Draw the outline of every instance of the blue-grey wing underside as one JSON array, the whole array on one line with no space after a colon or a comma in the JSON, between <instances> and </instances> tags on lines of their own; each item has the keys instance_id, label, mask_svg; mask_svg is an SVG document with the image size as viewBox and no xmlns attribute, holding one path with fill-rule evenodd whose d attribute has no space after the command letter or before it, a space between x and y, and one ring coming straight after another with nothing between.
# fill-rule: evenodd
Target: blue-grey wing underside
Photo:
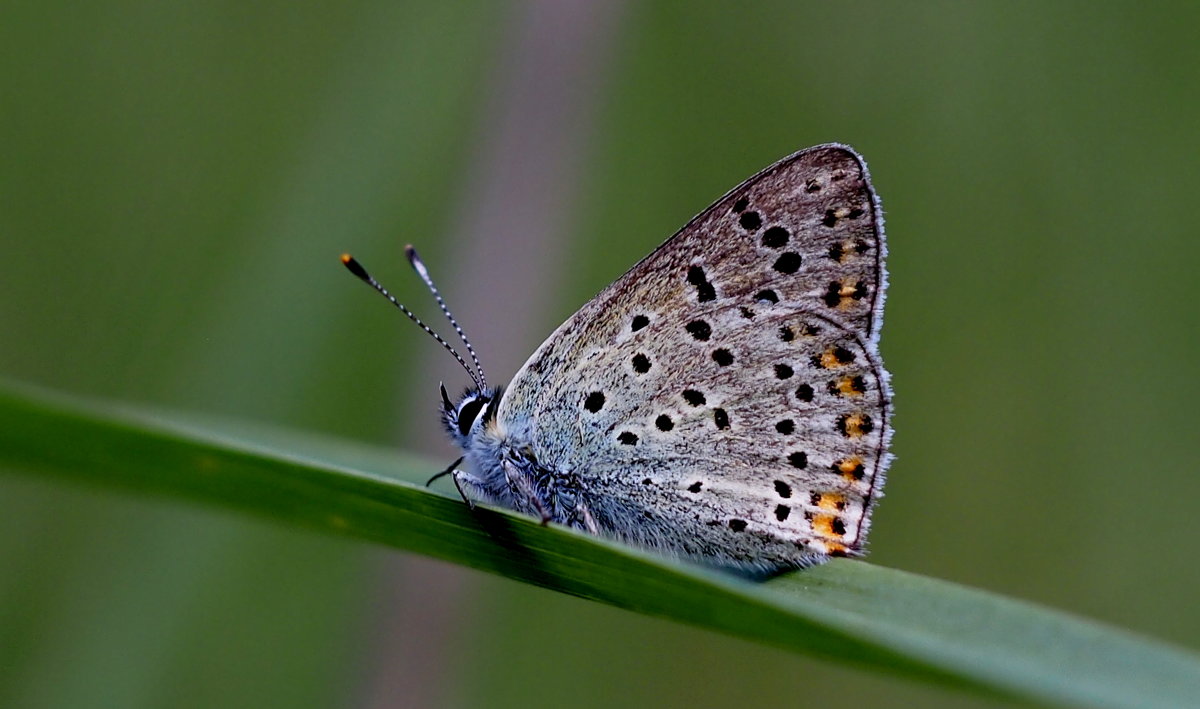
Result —
<instances>
[{"instance_id":1,"label":"blue-grey wing underside","mask_svg":"<svg viewBox=\"0 0 1200 709\"><path fill-rule=\"evenodd\" d=\"M883 216L861 157L843 145L813 147L784 159L738 186L587 304L548 338L512 380L496 413L496 426L514 446L523 446L546 474L573 476L581 506L601 533L672 553L714 562L758 566L800 565L828 554L854 555L862 550L872 504L879 496L889 458L890 392L877 348L885 286Z\"/></svg>"}]
</instances>

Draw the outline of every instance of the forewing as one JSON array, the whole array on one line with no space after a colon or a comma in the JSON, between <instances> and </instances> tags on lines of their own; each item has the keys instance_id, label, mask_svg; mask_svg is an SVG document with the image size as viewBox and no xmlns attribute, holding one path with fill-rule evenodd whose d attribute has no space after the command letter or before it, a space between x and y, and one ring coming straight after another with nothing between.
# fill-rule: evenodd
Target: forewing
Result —
<instances>
[{"instance_id":1,"label":"forewing","mask_svg":"<svg viewBox=\"0 0 1200 709\"><path fill-rule=\"evenodd\" d=\"M731 191L586 305L549 337L511 382L496 417L510 438L530 447L541 466L577 475L587 488L601 526L626 539L704 557L787 560L822 553L853 553L862 547L871 505L882 484L889 430L887 376L875 353L885 280L882 216L861 157L842 145L810 148L774 164Z\"/></svg>"}]
</instances>

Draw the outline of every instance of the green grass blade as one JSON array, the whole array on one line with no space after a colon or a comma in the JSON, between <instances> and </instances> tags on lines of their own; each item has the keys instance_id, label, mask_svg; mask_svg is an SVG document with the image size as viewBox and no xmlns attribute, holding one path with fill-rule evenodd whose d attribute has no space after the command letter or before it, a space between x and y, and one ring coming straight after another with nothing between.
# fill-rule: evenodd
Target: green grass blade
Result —
<instances>
[{"instance_id":1,"label":"green grass blade","mask_svg":"<svg viewBox=\"0 0 1200 709\"><path fill-rule=\"evenodd\" d=\"M413 484L436 468L380 449L241 425L230 435L226 426L189 424L142 410L92 404L12 385L0 389L0 469L63 477L92 484L195 499L416 552L640 612L673 619L835 661L927 681L1070 706L1127 707L1183 707L1200 702L1200 658L1196 654L1083 619L981 591L860 562L841 560L760 584L670 561L501 511L478 508L473 513L459 500Z\"/></svg>"}]
</instances>

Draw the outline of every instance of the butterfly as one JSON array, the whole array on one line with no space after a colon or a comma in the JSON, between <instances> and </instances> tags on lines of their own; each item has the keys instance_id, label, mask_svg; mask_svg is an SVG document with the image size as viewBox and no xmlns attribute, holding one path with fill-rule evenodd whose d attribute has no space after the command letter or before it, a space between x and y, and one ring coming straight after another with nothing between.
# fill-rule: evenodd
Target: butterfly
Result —
<instances>
[{"instance_id":1,"label":"butterfly","mask_svg":"<svg viewBox=\"0 0 1200 709\"><path fill-rule=\"evenodd\" d=\"M586 304L547 338L505 387L488 387L479 360L411 246L405 252L467 348L473 368L453 347L399 303L348 254L342 262L439 341L470 374L475 384L455 400L441 387L442 423L465 455L447 470L463 497L504 506L540 519L705 564L757 572L803 567L831 556L860 556L890 460L892 394L878 349L886 284L883 214L864 160L847 145L830 144L804 149L775 163L734 188Z\"/></svg>"}]
</instances>

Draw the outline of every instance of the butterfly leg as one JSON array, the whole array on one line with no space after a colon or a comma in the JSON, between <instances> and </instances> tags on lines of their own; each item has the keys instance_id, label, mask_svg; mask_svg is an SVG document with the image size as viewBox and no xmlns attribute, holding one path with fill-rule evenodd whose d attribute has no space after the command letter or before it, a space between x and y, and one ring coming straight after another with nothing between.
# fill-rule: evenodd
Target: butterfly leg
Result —
<instances>
[{"instance_id":1,"label":"butterfly leg","mask_svg":"<svg viewBox=\"0 0 1200 709\"><path fill-rule=\"evenodd\" d=\"M510 461L504 461L503 466L507 482L517 497L528 503L530 507L534 509L540 517L542 526L546 526L553 517L537 493L531 476Z\"/></svg>"},{"instance_id":2,"label":"butterfly leg","mask_svg":"<svg viewBox=\"0 0 1200 709\"><path fill-rule=\"evenodd\" d=\"M575 506L574 515L577 519L581 520L586 530L593 535L599 535L599 528L589 509L585 503L581 502Z\"/></svg>"},{"instance_id":3,"label":"butterfly leg","mask_svg":"<svg viewBox=\"0 0 1200 709\"><path fill-rule=\"evenodd\" d=\"M464 481L469 487L481 488L482 480L467 472L455 469L451 474L453 480L456 488L464 501L472 512L475 508L475 504L473 500L467 496L463 488Z\"/></svg>"},{"instance_id":4,"label":"butterfly leg","mask_svg":"<svg viewBox=\"0 0 1200 709\"><path fill-rule=\"evenodd\" d=\"M470 486L474 486L478 489L482 481L466 472L457 469L457 466L465 459L462 456L452 463L444 470L432 476L425 484L428 487L439 478L446 476L451 476L457 490L462 498L469 508L473 510L475 506L474 502L467 496L463 488L462 483L464 481Z\"/></svg>"},{"instance_id":5,"label":"butterfly leg","mask_svg":"<svg viewBox=\"0 0 1200 709\"><path fill-rule=\"evenodd\" d=\"M424 485L428 487L437 480L442 477L454 474L457 467L464 459L464 457L460 457L452 463L444 470L430 477Z\"/></svg>"}]
</instances>

